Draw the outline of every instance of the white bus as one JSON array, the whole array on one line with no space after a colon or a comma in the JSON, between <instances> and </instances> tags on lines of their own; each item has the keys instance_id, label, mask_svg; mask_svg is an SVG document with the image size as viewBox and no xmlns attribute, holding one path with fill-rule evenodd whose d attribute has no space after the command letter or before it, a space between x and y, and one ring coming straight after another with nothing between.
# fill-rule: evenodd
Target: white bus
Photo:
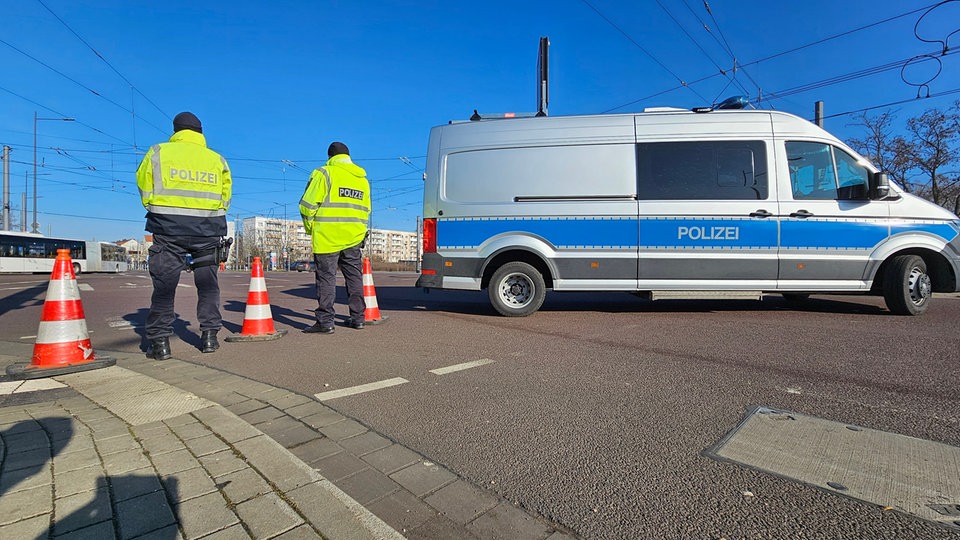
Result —
<instances>
[{"instance_id":1,"label":"white bus","mask_svg":"<svg viewBox=\"0 0 960 540\"><path fill-rule=\"evenodd\" d=\"M126 248L111 243L46 237L38 234L6 231L1 231L0 236L0 273L51 273L58 249L69 249L75 275L85 272L125 272L128 268Z\"/></svg>"}]
</instances>

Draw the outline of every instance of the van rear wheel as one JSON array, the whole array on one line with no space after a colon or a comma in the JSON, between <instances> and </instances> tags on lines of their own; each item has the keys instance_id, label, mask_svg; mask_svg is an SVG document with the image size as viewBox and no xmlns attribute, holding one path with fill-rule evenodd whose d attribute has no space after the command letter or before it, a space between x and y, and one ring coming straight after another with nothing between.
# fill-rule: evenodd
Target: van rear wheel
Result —
<instances>
[{"instance_id":1,"label":"van rear wheel","mask_svg":"<svg viewBox=\"0 0 960 540\"><path fill-rule=\"evenodd\" d=\"M884 276L884 296L888 309L895 315L921 315L927 310L932 293L932 283L927 271L926 264L921 257L914 255L902 255L894 258L886 269Z\"/></svg>"},{"instance_id":2,"label":"van rear wheel","mask_svg":"<svg viewBox=\"0 0 960 540\"><path fill-rule=\"evenodd\" d=\"M502 315L510 317L520 317L529 315L537 311L541 306L545 298L545 283L541 274L531 265L521 262L511 262L500 267L493 275L488 287L489 298L494 309Z\"/></svg>"},{"instance_id":3,"label":"van rear wheel","mask_svg":"<svg viewBox=\"0 0 960 540\"><path fill-rule=\"evenodd\" d=\"M79 275L81 272L81 267L79 263L73 261L72 266L75 275Z\"/></svg>"}]
</instances>

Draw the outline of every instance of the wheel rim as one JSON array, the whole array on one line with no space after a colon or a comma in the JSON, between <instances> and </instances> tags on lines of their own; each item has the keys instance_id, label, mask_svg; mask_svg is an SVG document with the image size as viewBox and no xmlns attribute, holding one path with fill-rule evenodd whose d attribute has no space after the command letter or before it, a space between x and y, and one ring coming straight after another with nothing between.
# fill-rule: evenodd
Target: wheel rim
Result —
<instances>
[{"instance_id":1,"label":"wheel rim","mask_svg":"<svg viewBox=\"0 0 960 540\"><path fill-rule=\"evenodd\" d=\"M931 294L932 290L931 278L921 269L915 266L911 271L908 278L908 284L911 301L915 305L922 305Z\"/></svg>"},{"instance_id":2,"label":"wheel rim","mask_svg":"<svg viewBox=\"0 0 960 540\"><path fill-rule=\"evenodd\" d=\"M500 297L504 304L512 308L519 308L523 307L531 302L535 291L532 282L523 273L510 273L501 280L498 288Z\"/></svg>"}]
</instances>

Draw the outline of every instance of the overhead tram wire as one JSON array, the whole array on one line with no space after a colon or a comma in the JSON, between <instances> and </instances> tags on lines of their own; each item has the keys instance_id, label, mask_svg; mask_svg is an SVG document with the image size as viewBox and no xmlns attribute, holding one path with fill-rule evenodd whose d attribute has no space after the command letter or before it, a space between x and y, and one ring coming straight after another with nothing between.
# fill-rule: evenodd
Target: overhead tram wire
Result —
<instances>
[{"instance_id":1,"label":"overhead tram wire","mask_svg":"<svg viewBox=\"0 0 960 540\"><path fill-rule=\"evenodd\" d=\"M933 98L956 94L960 93L960 88L956 88L954 89L931 94L926 96L921 96L869 107L843 112L825 116L822 118L826 119L849 115L860 113L872 110L890 107L923 100L927 100Z\"/></svg>"},{"instance_id":2,"label":"overhead tram wire","mask_svg":"<svg viewBox=\"0 0 960 540\"><path fill-rule=\"evenodd\" d=\"M37 0L39 4L45 8L52 15L69 31L99 58L125 82L163 115L169 120L172 120L166 112L165 112L144 94L109 62L93 47L75 31L58 15L52 10L41 0ZM141 120L156 128L156 126L154 126L141 117ZM159 130L162 132L165 130Z\"/></svg>"},{"instance_id":3,"label":"overhead tram wire","mask_svg":"<svg viewBox=\"0 0 960 540\"><path fill-rule=\"evenodd\" d=\"M924 7L919 8L872 23L846 31L803 45L784 51L753 61L745 63L741 63L740 67L752 66L776 58L835 39L870 28L929 9L943 2L938 2ZM722 75L718 73L715 73L684 84L667 89L611 108L601 112L601 114L609 113L652 98L701 83Z\"/></svg>"},{"instance_id":4,"label":"overhead tram wire","mask_svg":"<svg viewBox=\"0 0 960 540\"><path fill-rule=\"evenodd\" d=\"M688 85L684 80L671 70L651 53L636 41L622 29L586 0L580 0L611 26L623 35L627 39L663 69L676 79L680 83L681 87L689 88L699 99L706 101L706 99L695 90Z\"/></svg>"},{"instance_id":5,"label":"overhead tram wire","mask_svg":"<svg viewBox=\"0 0 960 540\"><path fill-rule=\"evenodd\" d=\"M65 117L70 116L45 106L31 99L10 90L4 87L0 86L0 90L4 91L14 96L30 103L44 110L52 113L58 116ZM102 135L109 137L129 146L129 142L112 135L81 121L75 119L74 122Z\"/></svg>"},{"instance_id":6,"label":"overhead tram wire","mask_svg":"<svg viewBox=\"0 0 960 540\"><path fill-rule=\"evenodd\" d=\"M735 76L730 77L726 70L721 67L707 52L700 44L685 28L660 0L656 0L658 4L662 9L674 22L687 37L715 67L719 74L729 77L730 81L724 89L724 92L731 83L736 85L743 93L748 95L751 93L737 80ZM718 96L713 102L716 102Z\"/></svg>"}]
</instances>

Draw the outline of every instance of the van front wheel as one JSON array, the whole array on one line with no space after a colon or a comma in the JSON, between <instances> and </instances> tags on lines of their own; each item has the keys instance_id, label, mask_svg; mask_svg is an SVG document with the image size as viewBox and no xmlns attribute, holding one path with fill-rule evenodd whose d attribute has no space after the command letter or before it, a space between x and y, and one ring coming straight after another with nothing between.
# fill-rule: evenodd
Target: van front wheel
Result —
<instances>
[{"instance_id":1,"label":"van front wheel","mask_svg":"<svg viewBox=\"0 0 960 540\"><path fill-rule=\"evenodd\" d=\"M932 293L932 285L925 262L921 257L914 255L901 255L891 260L884 274L884 296L888 309L895 315L921 315L927 310Z\"/></svg>"},{"instance_id":2,"label":"van front wheel","mask_svg":"<svg viewBox=\"0 0 960 540\"><path fill-rule=\"evenodd\" d=\"M521 262L511 262L500 267L493 275L488 287L489 298L493 307L502 315L510 317L520 317L529 315L537 311L541 306L545 298L545 285L542 275L531 265Z\"/></svg>"}]
</instances>

